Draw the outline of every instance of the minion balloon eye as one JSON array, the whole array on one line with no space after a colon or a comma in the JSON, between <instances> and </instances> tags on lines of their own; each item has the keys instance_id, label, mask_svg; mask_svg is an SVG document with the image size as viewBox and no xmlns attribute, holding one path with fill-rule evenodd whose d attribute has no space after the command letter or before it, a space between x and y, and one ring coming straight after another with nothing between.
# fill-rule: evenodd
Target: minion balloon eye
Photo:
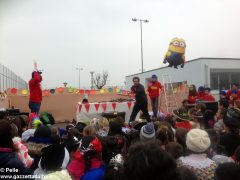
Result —
<instances>
[{"instance_id":1,"label":"minion balloon eye","mask_svg":"<svg viewBox=\"0 0 240 180\"><path fill-rule=\"evenodd\" d=\"M177 69L177 68L180 64L182 68L184 67L185 59L185 52L186 44L184 40L185 39L179 38L173 38L171 41L171 43L169 45L168 51L165 56L164 59L164 64L169 63L169 67L173 67Z\"/></svg>"},{"instance_id":2,"label":"minion balloon eye","mask_svg":"<svg viewBox=\"0 0 240 180\"><path fill-rule=\"evenodd\" d=\"M179 46L179 42L175 41L173 43L174 46Z\"/></svg>"},{"instance_id":3,"label":"minion balloon eye","mask_svg":"<svg viewBox=\"0 0 240 180\"><path fill-rule=\"evenodd\" d=\"M180 47L185 47L185 44L182 42L180 42Z\"/></svg>"}]
</instances>

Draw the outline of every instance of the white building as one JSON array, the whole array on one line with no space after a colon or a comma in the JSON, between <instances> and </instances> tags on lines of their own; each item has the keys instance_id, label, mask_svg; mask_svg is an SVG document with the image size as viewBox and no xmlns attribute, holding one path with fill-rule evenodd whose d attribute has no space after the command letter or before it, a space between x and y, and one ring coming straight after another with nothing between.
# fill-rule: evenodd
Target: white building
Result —
<instances>
[{"instance_id":1,"label":"white building","mask_svg":"<svg viewBox=\"0 0 240 180\"><path fill-rule=\"evenodd\" d=\"M132 79L135 75L139 77L142 84L146 86L147 78L150 78L153 74L157 75L160 82L163 82L162 75L170 75L172 82L187 82L187 84L194 84L197 88L200 86L210 87L213 90L218 90L214 92L216 92L220 89L229 89L233 83L240 83L240 59L236 58L197 58L199 59L194 59L186 62L184 68L178 67L178 69L168 67L164 67L147 71L140 73L126 76L126 89L129 90L132 85Z\"/></svg>"}]
</instances>

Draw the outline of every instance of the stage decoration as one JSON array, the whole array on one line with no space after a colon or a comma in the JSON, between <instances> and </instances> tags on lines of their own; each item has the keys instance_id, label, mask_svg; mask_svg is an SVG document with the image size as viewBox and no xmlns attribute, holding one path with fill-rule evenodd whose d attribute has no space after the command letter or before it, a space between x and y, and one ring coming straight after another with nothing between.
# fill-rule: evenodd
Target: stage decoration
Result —
<instances>
[{"instance_id":1,"label":"stage decoration","mask_svg":"<svg viewBox=\"0 0 240 180\"><path fill-rule=\"evenodd\" d=\"M10 90L12 94L16 94L17 93L17 89L15 88L13 88Z\"/></svg>"},{"instance_id":2,"label":"stage decoration","mask_svg":"<svg viewBox=\"0 0 240 180\"><path fill-rule=\"evenodd\" d=\"M68 93L73 93L74 91L74 89L70 87L68 89Z\"/></svg>"},{"instance_id":3,"label":"stage decoration","mask_svg":"<svg viewBox=\"0 0 240 180\"><path fill-rule=\"evenodd\" d=\"M28 94L28 90L24 89L20 92L24 95L27 95Z\"/></svg>"},{"instance_id":4,"label":"stage decoration","mask_svg":"<svg viewBox=\"0 0 240 180\"><path fill-rule=\"evenodd\" d=\"M64 92L64 88L63 87L59 87L58 89L57 87L57 92L59 93L63 93Z\"/></svg>"},{"instance_id":5,"label":"stage decoration","mask_svg":"<svg viewBox=\"0 0 240 180\"><path fill-rule=\"evenodd\" d=\"M112 107L114 111L115 111L117 104L116 102L112 102Z\"/></svg>"},{"instance_id":6,"label":"stage decoration","mask_svg":"<svg viewBox=\"0 0 240 180\"><path fill-rule=\"evenodd\" d=\"M50 94L49 90L44 90L43 93L44 91L44 96L49 96Z\"/></svg>"},{"instance_id":7,"label":"stage decoration","mask_svg":"<svg viewBox=\"0 0 240 180\"><path fill-rule=\"evenodd\" d=\"M184 67L185 59L185 52L186 44L184 39L180 38L173 38L170 43L169 46L168 51L165 55L163 64L169 63L169 67L173 67L177 69L177 68L180 64L182 68Z\"/></svg>"},{"instance_id":8,"label":"stage decoration","mask_svg":"<svg viewBox=\"0 0 240 180\"><path fill-rule=\"evenodd\" d=\"M107 107L107 104L106 103L102 103L101 106L104 111L106 111Z\"/></svg>"},{"instance_id":9,"label":"stage decoration","mask_svg":"<svg viewBox=\"0 0 240 180\"><path fill-rule=\"evenodd\" d=\"M55 89L50 89L50 93L53 94L55 93Z\"/></svg>"},{"instance_id":10,"label":"stage decoration","mask_svg":"<svg viewBox=\"0 0 240 180\"><path fill-rule=\"evenodd\" d=\"M89 112L90 106L90 104L88 103L86 104L84 104L86 111Z\"/></svg>"}]
</instances>

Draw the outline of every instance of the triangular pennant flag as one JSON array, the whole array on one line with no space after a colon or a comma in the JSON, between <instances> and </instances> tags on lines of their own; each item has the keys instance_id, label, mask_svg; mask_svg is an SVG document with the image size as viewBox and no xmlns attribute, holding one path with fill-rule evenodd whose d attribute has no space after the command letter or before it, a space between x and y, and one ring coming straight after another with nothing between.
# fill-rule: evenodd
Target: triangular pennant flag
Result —
<instances>
[{"instance_id":1,"label":"triangular pennant flag","mask_svg":"<svg viewBox=\"0 0 240 180\"><path fill-rule=\"evenodd\" d=\"M132 105L132 102L127 102L128 108L130 109Z\"/></svg>"},{"instance_id":2,"label":"triangular pennant flag","mask_svg":"<svg viewBox=\"0 0 240 180\"><path fill-rule=\"evenodd\" d=\"M100 104L98 103L96 104L94 104L96 110L98 113L98 111Z\"/></svg>"},{"instance_id":3,"label":"triangular pennant flag","mask_svg":"<svg viewBox=\"0 0 240 180\"><path fill-rule=\"evenodd\" d=\"M117 105L117 104L118 103L114 102L112 104L113 109L115 110Z\"/></svg>"},{"instance_id":4,"label":"triangular pennant flag","mask_svg":"<svg viewBox=\"0 0 240 180\"><path fill-rule=\"evenodd\" d=\"M101 106L102 107L105 112L107 108L107 104L106 103L102 103Z\"/></svg>"},{"instance_id":5,"label":"triangular pennant flag","mask_svg":"<svg viewBox=\"0 0 240 180\"><path fill-rule=\"evenodd\" d=\"M88 103L86 104L84 104L86 111L89 112L90 106L90 104Z\"/></svg>"},{"instance_id":6,"label":"triangular pennant flag","mask_svg":"<svg viewBox=\"0 0 240 180\"><path fill-rule=\"evenodd\" d=\"M78 111L81 112L82 106L82 104L79 104Z\"/></svg>"}]
</instances>

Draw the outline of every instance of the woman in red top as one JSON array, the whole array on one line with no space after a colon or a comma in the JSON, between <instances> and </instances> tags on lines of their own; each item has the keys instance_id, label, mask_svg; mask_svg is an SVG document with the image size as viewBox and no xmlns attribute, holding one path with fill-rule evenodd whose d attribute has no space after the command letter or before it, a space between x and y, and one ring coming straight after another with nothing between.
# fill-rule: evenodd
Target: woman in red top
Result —
<instances>
[{"instance_id":1,"label":"woman in red top","mask_svg":"<svg viewBox=\"0 0 240 180\"><path fill-rule=\"evenodd\" d=\"M190 84L189 91L188 100L189 104L195 104L196 99L198 95L196 88L196 86L192 84L191 86Z\"/></svg>"}]
</instances>

